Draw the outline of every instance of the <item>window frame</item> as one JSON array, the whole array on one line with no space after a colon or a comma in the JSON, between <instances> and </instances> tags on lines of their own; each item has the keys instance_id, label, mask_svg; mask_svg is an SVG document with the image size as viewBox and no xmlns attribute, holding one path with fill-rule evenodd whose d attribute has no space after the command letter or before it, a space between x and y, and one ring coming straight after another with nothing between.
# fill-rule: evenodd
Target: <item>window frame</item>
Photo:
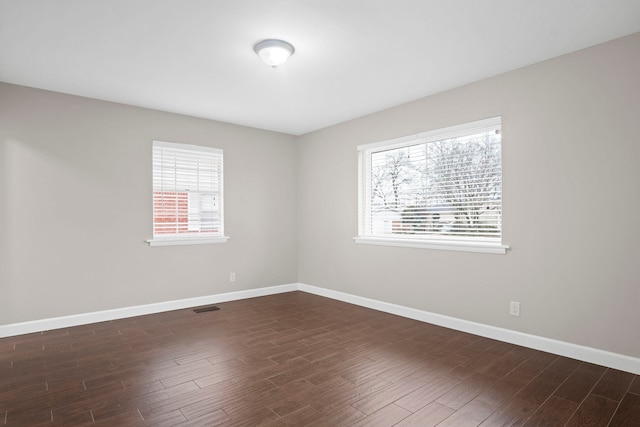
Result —
<instances>
[{"instance_id":1,"label":"window frame","mask_svg":"<svg viewBox=\"0 0 640 427\"><path fill-rule=\"evenodd\" d=\"M224 163L223 150L207 146L202 146L154 140L152 142L152 175L151 179L152 193L152 226L153 238L145 241L151 246L163 246L184 245L226 243L230 237L224 235ZM156 208L154 195L158 190L154 182L154 175L159 172L153 158L156 148L162 147L171 148L188 152L196 157L200 154L206 154L205 158L214 154L213 161L213 168L218 180L218 188L219 224L215 233L206 233L199 235L195 233L188 232L162 235L162 233L156 233ZM186 210L187 208L187 218L192 214L188 212L191 207L190 199L188 198L189 190L170 189L164 191L175 192L185 192L187 195ZM191 226L188 218L185 226L188 230ZM202 193L197 190L192 193L201 197ZM175 203L179 203L177 197Z\"/></svg>"},{"instance_id":2,"label":"window frame","mask_svg":"<svg viewBox=\"0 0 640 427\"><path fill-rule=\"evenodd\" d=\"M370 222L372 203L371 199L372 189L372 154L382 151L422 144L471 135L489 127L502 126L501 116L490 118L425 132L413 135L361 145L357 146L358 154L358 235L353 240L359 244L391 246L456 251L504 254L510 246L503 244L502 225L500 229L500 241L485 241L479 238L464 238L457 236L418 235L376 235L366 230L372 226ZM500 206L501 212L503 203L501 197ZM502 154L502 137L500 148ZM500 172L502 178L502 162Z\"/></svg>"}]
</instances>

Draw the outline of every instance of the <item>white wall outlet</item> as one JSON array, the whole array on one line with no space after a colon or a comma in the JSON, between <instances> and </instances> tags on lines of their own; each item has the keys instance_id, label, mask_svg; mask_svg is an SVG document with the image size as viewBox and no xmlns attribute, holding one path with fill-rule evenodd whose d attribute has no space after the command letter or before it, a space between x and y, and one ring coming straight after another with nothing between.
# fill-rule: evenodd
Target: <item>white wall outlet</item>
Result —
<instances>
[{"instance_id":1,"label":"white wall outlet","mask_svg":"<svg viewBox=\"0 0 640 427\"><path fill-rule=\"evenodd\" d=\"M229 276L229 281L231 282L235 282L236 278L236 276L235 272L231 272Z\"/></svg>"},{"instance_id":2,"label":"white wall outlet","mask_svg":"<svg viewBox=\"0 0 640 427\"><path fill-rule=\"evenodd\" d=\"M509 314L512 316L520 316L520 302L514 301L510 301L510 303Z\"/></svg>"}]
</instances>

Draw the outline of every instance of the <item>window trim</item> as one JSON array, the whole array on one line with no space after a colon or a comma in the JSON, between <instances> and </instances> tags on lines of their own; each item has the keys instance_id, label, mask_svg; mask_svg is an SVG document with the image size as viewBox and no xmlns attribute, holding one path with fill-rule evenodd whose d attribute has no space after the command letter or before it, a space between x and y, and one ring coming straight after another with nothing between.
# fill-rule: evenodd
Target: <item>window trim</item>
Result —
<instances>
[{"instance_id":1,"label":"window trim","mask_svg":"<svg viewBox=\"0 0 640 427\"><path fill-rule=\"evenodd\" d=\"M229 240L230 236L221 236L219 237L208 237L192 238L194 237L186 238L157 238L145 240L150 246L169 246L184 245L207 244L225 243Z\"/></svg>"},{"instance_id":2,"label":"window trim","mask_svg":"<svg viewBox=\"0 0 640 427\"><path fill-rule=\"evenodd\" d=\"M502 242L502 229L500 242L496 242L458 238L451 236L440 238L436 236L405 237L397 236L372 236L365 233L367 209L367 194L371 194L371 168L367 166L366 156L380 148L395 149L422 143L427 143L471 134L475 131L483 129L490 126L501 125L501 115L490 118L402 137L373 143L358 145L358 235L352 239L357 244L377 245L455 251L497 254L505 254L510 247Z\"/></svg>"},{"instance_id":3,"label":"window trim","mask_svg":"<svg viewBox=\"0 0 640 427\"><path fill-rule=\"evenodd\" d=\"M457 242L443 241L441 242L428 239L413 240L409 239L396 238L368 237L356 237L352 239L358 244L404 247L409 248L416 248L440 250L468 252L498 254L505 254L510 247L508 245L492 243L463 241Z\"/></svg>"},{"instance_id":4,"label":"window trim","mask_svg":"<svg viewBox=\"0 0 640 427\"><path fill-rule=\"evenodd\" d=\"M158 140L152 140L152 154L154 147L173 147L181 149L204 152L212 152L220 155L220 210L219 214L220 230L220 235L209 235L199 236L191 234L160 236L155 236L144 241L151 246L168 246L185 245L208 244L226 243L230 237L224 235L224 163L223 150L212 147L162 141ZM152 213L152 228L155 227L154 218ZM152 194L153 192L153 177L152 179ZM153 173L153 161L152 163L152 175Z\"/></svg>"}]
</instances>

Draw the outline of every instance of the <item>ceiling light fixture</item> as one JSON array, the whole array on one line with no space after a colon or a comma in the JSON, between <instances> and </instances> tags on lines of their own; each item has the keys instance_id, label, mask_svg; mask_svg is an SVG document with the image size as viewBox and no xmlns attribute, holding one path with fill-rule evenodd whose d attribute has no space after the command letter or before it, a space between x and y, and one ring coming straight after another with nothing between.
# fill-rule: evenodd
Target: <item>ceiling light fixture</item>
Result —
<instances>
[{"instance_id":1,"label":"ceiling light fixture","mask_svg":"<svg viewBox=\"0 0 640 427\"><path fill-rule=\"evenodd\" d=\"M265 64L269 65L275 68L285 63L291 55L293 55L295 51L294 46L285 41L276 39L266 39L259 42L254 45L254 50Z\"/></svg>"}]
</instances>

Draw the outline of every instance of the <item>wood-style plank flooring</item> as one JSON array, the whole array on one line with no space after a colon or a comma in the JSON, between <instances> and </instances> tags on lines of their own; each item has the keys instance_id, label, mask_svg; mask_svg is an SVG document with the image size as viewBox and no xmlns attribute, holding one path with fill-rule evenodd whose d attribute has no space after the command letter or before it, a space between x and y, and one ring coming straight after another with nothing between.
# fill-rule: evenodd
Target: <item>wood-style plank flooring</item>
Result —
<instances>
[{"instance_id":1,"label":"wood-style plank flooring","mask_svg":"<svg viewBox=\"0 0 640 427\"><path fill-rule=\"evenodd\" d=\"M188 309L0 339L0 426L96 426L171 426L178 425L201 426L477 426L640 426L640 378L636 375L415 321L300 292L290 293L218 304L219 310L197 314Z\"/></svg>"}]
</instances>

